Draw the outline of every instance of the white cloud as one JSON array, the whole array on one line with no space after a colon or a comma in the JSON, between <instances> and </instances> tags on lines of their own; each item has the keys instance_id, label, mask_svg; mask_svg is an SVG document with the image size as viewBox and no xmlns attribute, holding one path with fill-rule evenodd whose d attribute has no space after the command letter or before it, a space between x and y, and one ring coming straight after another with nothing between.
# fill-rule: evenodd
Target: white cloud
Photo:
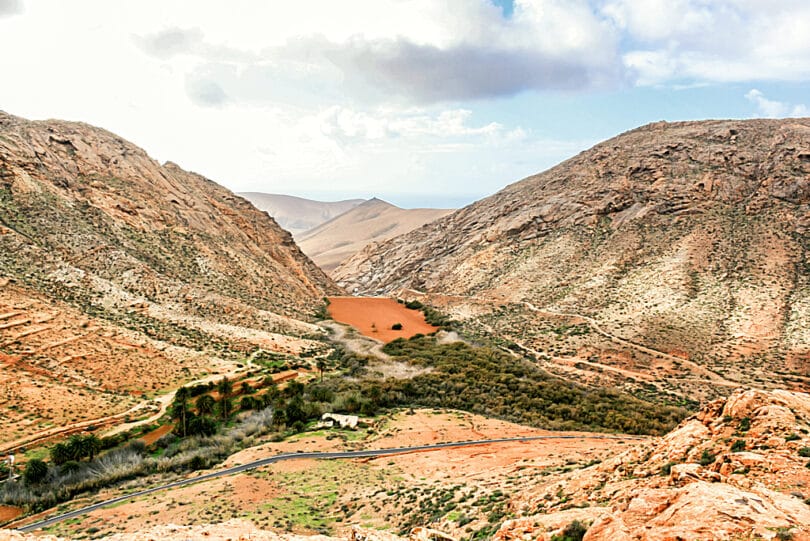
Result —
<instances>
[{"instance_id":1,"label":"white cloud","mask_svg":"<svg viewBox=\"0 0 810 541\"><path fill-rule=\"evenodd\" d=\"M601 4L600 13L611 21L624 36L629 44L623 55L625 65L634 72L637 84L675 84L685 82L737 82L762 80L783 81L797 81L810 79L810 4L804 0L783 0L764 2L756 0L604 0Z\"/></svg>"},{"instance_id":2,"label":"white cloud","mask_svg":"<svg viewBox=\"0 0 810 541\"><path fill-rule=\"evenodd\" d=\"M0 0L0 18L5 17L9 17L15 15L21 14L23 11L23 4L22 0Z\"/></svg>"},{"instance_id":3,"label":"white cloud","mask_svg":"<svg viewBox=\"0 0 810 541\"><path fill-rule=\"evenodd\" d=\"M428 0L378 1L372 11L379 17L372 20L359 4L334 13L333 2L307 2L316 24L297 27L297 34L281 28L265 29L263 36L218 42L229 5L221 5L222 13L208 21L195 17L181 25L134 36L139 49L164 61L180 56L197 59L197 68L208 71L208 81L217 84L230 98L273 102L279 99L279 87L327 84L345 97L359 101L429 103L507 96L530 90L582 90L614 83L621 79L621 63L616 51L616 37L611 26L596 16L585 0L517 0L512 18L504 19L499 9L486 0L454 0L437 4ZM349 31L338 32L316 15L326 7ZM233 42L243 42L244 48L236 50ZM251 35L252 25L240 32ZM292 19L295 13L287 13L285 19ZM367 24L358 28L358 18Z\"/></svg>"},{"instance_id":4,"label":"white cloud","mask_svg":"<svg viewBox=\"0 0 810 541\"><path fill-rule=\"evenodd\" d=\"M793 105L788 103L769 99L760 91L756 89L751 89L744 97L756 105L758 116L769 118L802 117L806 117L810 116L810 109L804 104Z\"/></svg>"}]
</instances>

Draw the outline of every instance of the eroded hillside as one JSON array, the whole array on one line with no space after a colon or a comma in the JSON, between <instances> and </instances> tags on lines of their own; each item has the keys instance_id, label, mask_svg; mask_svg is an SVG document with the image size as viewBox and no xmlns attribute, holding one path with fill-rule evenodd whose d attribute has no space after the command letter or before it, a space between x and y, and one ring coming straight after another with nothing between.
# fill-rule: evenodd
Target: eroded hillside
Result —
<instances>
[{"instance_id":1,"label":"eroded hillside","mask_svg":"<svg viewBox=\"0 0 810 541\"><path fill-rule=\"evenodd\" d=\"M333 276L348 289L369 293L394 293L410 288L428 293L428 299L441 304L471 328L516 342L523 350L582 378L639 388L652 383L661 392L708 398L741 382L800 389L807 381L810 352L810 234L810 119L721 121L651 124L606 141L548 171L515 183L498 193L413 232L366 249L336 270ZM660 384L674 375L680 382ZM698 375L701 385L688 383Z\"/></svg>"},{"instance_id":2,"label":"eroded hillside","mask_svg":"<svg viewBox=\"0 0 810 541\"><path fill-rule=\"evenodd\" d=\"M284 336L300 337L318 330L308 323L324 295L340 290L297 247L290 236L266 214L212 181L169 164L161 166L139 148L108 132L84 124L58 121L33 122L0 113L0 379L3 383L0 408L12 408L11 420L23 423L3 433L4 441L47 425L127 410L135 396L176 386L179 381L222 369L221 360L246 355L257 347L279 350L294 348Z\"/></svg>"}]
</instances>

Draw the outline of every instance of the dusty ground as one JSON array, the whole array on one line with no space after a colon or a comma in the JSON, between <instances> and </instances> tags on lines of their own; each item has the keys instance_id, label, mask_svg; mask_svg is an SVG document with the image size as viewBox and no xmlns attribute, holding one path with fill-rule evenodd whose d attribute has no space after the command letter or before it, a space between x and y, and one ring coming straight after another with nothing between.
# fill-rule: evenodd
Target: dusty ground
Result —
<instances>
[{"instance_id":1,"label":"dusty ground","mask_svg":"<svg viewBox=\"0 0 810 541\"><path fill-rule=\"evenodd\" d=\"M363 334L386 343L400 337L406 339L418 334L430 334L439 329L426 323L423 314L417 310L410 310L390 298L330 297L329 313L334 320L353 326ZM399 322L402 326L402 330L392 330L391 326Z\"/></svg>"},{"instance_id":2,"label":"dusty ground","mask_svg":"<svg viewBox=\"0 0 810 541\"><path fill-rule=\"evenodd\" d=\"M21 514L22 510L16 507L5 505L0 505L0 524L3 524L12 520Z\"/></svg>"},{"instance_id":3,"label":"dusty ground","mask_svg":"<svg viewBox=\"0 0 810 541\"><path fill-rule=\"evenodd\" d=\"M589 434L582 434L583 439L569 440L552 439L529 443L510 443L347 461L289 461L248 473L202 484L159 493L91 514L81 520L64 523L51 531L65 535L77 535L83 532L139 531L161 523L192 524L218 522L234 518L250 519L259 527L303 533L342 533L352 525L399 530L414 522L431 522L414 501L427 508L452 493L457 500L469 496L457 506L472 518L466 527L478 527L487 522L474 502L480 497L492 494L505 509L511 492L550 472L579 467L621 450L636 441L591 439ZM299 450L329 450L408 445L526 435L555 435L552 433L464 413L416 410L377 420L371 427L355 431L321 431L303 433L284 442L264 444L235 454L224 465L239 464L277 453ZM456 524L462 515L450 512L448 528ZM113 496L108 491L97 498Z\"/></svg>"}]
</instances>

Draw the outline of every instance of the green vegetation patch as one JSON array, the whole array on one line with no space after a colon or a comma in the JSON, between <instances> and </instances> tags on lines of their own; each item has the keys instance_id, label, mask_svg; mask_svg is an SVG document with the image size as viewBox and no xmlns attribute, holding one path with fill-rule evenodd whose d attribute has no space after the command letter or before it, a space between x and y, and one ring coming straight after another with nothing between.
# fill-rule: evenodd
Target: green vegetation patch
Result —
<instances>
[{"instance_id":1,"label":"green vegetation patch","mask_svg":"<svg viewBox=\"0 0 810 541\"><path fill-rule=\"evenodd\" d=\"M464 343L438 344L433 337L420 336L409 340L398 339L386 345L384 351L399 361L433 369L429 372L407 380L389 379L383 380L367 378L359 381L332 380L329 384L338 392L357 391L364 397L373 397L374 405L379 407L420 406L457 409L528 425L552 429L614 431L637 434L662 434L672 429L688 412L682 408L650 403L613 389L593 389L555 377L534 364L489 347L475 347Z\"/></svg>"}]
</instances>

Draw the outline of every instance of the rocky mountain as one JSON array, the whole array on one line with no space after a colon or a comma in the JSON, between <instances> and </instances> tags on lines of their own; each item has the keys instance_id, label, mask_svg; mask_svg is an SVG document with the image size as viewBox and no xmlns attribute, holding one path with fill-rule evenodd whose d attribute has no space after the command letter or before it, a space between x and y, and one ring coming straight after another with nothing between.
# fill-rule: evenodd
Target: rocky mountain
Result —
<instances>
[{"instance_id":1,"label":"rocky mountain","mask_svg":"<svg viewBox=\"0 0 810 541\"><path fill-rule=\"evenodd\" d=\"M810 370L810 123L808 119L715 121L651 124L610 139L549 170L515 183L492 196L409 233L367 248L334 270L333 277L349 290L372 294L393 293L409 288L432 294L472 328L485 329L505 336L536 357L563 365L579 378L606 378L621 386L634 378L637 388L657 384L658 391L707 398L704 382L721 394L739 381L755 381L758 385L802 387ZM662 388L661 381L675 374L686 380L699 376L701 385Z\"/></svg>"},{"instance_id":2,"label":"rocky mountain","mask_svg":"<svg viewBox=\"0 0 810 541\"><path fill-rule=\"evenodd\" d=\"M252 203L258 208L270 214L282 228L297 236L322 224L340 215L365 202L363 199L353 199L331 202L326 202L286 195L257 192L242 192L238 194Z\"/></svg>"},{"instance_id":3,"label":"rocky mountain","mask_svg":"<svg viewBox=\"0 0 810 541\"><path fill-rule=\"evenodd\" d=\"M296 239L303 251L326 272L331 272L343 261L371 243L380 242L396 236L402 235L452 212L451 210L422 208L412 209L402 209L380 199L373 198L310 230L297 235Z\"/></svg>"},{"instance_id":4,"label":"rocky mountain","mask_svg":"<svg viewBox=\"0 0 810 541\"><path fill-rule=\"evenodd\" d=\"M223 369L222 359L243 357L258 346L271 349L304 347L289 342L318 329L308 323L324 295L340 291L297 247L290 234L247 201L202 176L185 171L171 163L159 165L141 149L111 133L84 124L58 121L32 122L0 112L0 380L0 408L4 415L3 441L32 432L41 423L63 424L125 410L140 394L166 388L196 375Z\"/></svg>"},{"instance_id":5,"label":"rocky mountain","mask_svg":"<svg viewBox=\"0 0 810 541\"><path fill-rule=\"evenodd\" d=\"M547 530L558 531L578 519L587 528L584 541L611 541L689 539L810 539L810 471L806 465L810 451L809 443L810 395L780 391L768 392L750 390L734 392L729 398L712 402L669 434L585 469L551 477L513 500L512 506L519 516L503 523L493 538L498 540L549 539Z\"/></svg>"}]
</instances>

